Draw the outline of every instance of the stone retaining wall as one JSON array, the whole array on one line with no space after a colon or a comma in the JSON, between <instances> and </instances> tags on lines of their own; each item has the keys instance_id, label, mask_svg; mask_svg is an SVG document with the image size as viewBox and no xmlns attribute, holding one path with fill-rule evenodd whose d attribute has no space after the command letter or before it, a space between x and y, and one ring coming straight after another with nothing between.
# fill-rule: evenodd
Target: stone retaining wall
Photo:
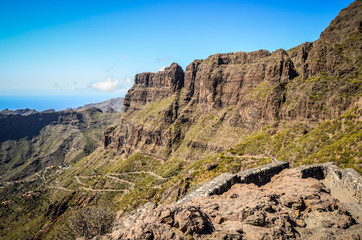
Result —
<instances>
[{"instance_id":1,"label":"stone retaining wall","mask_svg":"<svg viewBox=\"0 0 362 240\"><path fill-rule=\"evenodd\" d=\"M259 186L261 186L269 182L273 176L277 174L283 170L284 169L289 168L289 164L288 162L280 161L276 161L270 164L263 165L253 169L248 169L244 171L237 173L237 180L236 178L237 183L253 183Z\"/></svg>"},{"instance_id":2,"label":"stone retaining wall","mask_svg":"<svg viewBox=\"0 0 362 240\"><path fill-rule=\"evenodd\" d=\"M296 168L301 171L303 178L312 177L319 179L326 179L332 182L336 185L347 190L351 195L353 197L359 202L357 203L362 203L362 179L358 172L351 168L341 169L336 166L332 163L325 163L321 164L315 164L304 166Z\"/></svg>"},{"instance_id":3,"label":"stone retaining wall","mask_svg":"<svg viewBox=\"0 0 362 240\"><path fill-rule=\"evenodd\" d=\"M284 169L289 167L289 162L277 161L270 164L263 165L253 169L249 169L238 173L237 174L225 173L222 174L210 181L206 183L198 189L192 192L177 202L178 203L186 203L192 201L194 198L202 196L206 197L213 195L219 195L229 190L234 184L239 183L253 183L259 186L263 185L270 181L271 177L280 172Z\"/></svg>"},{"instance_id":4,"label":"stone retaining wall","mask_svg":"<svg viewBox=\"0 0 362 240\"><path fill-rule=\"evenodd\" d=\"M178 203L186 203L192 201L194 198L202 196L206 197L213 195L219 195L229 190L234 184L241 183L253 183L259 186L266 184L272 177L280 172L284 169L289 167L289 162L276 161L272 163L260 166L256 168L243 171L236 174L224 173L206 183L198 189L192 192L177 202ZM362 203L362 177L353 169L348 168L343 170L339 168L332 163L324 163L322 164L314 164L295 168L302 173L302 178L312 177L320 180L325 178L340 187L347 189L350 194L360 203Z\"/></svg>"}]
</instances>

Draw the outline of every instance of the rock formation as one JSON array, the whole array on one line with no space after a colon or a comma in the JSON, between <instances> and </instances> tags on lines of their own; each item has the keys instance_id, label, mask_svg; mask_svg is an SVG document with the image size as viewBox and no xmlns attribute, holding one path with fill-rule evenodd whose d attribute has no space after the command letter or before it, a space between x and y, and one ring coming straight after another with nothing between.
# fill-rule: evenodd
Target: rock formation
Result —
<instances>
[{"instance_id":1,"label":"rock formation","mask_svg":"<svg viewBox=\"0 0 362 240\"><path fill-rule=\"evenodd\" d=\"M144 105L158 100L164 98L168 97L174 93L179 91L183 87L184 83L184 73L181 67L175 63L173 63L162 71L155 73L148 72L144 73L136 74L133 87L129 90L124 100L124 106L125 112L129 111L131 112L139 109Z\"/></svg>"},{"instance_id":2,"label":"rock formation","mask_svg":"<svg viewBox=\"0 0 362 240\"><path fill-rule=\"evenodd\" d=\"M343 113L358 101L361 88L358 77L361 72L361 29L362 1L356 1L344 9L321 35L320 39L312 43L307 42L287 51L280 49L271 53L265 50L246 53L240 52L213 55L204 60L196 60L186 67L185 74L179 65L174 63L164 71L156 73L143 73L135 75L135 83L125 97L125 111L129 114L122 118L118 127L107 130L103 140L103 148L113 148L126 156L138 151L164 158L181 156L192 161L206 153L220 152L241 140L235 136L222 131L225 141L213 144L213 135L187 138L193 125L202 124L203 119L218 112L223 112L218 122L208 127L217 132L220 126L237 129L241 132L252 132L268 125L276 125L280 121L304 122L311 127L317 122L333 119ZM137 122L136 116L143 116L143 122ZM178 150L181 146L189 152ZM195 154L192 149L201 153Z\"/></svg>"},{"instance_id":3,"label":"rock formation","mask_svg":"<svg viewBox=\"0 0 362 240\"><path fill-rule=\"evenodd\" d=\"M214 191L214 195L200 195L188 201L182 201L169 205L157 205L149 203L117 220L112 233L103 237L103 239L360 239L362 235L361 229L362 219L361 211L362 207L360 198L362 183L361 177L351 169L352 178L348 178L349 173L342 174L341 170L330 164L312 165L295 169L286 169L279 173L275 169L288 166L279 162L271 165L262 166L252 172L248 171L239 173L240 176L248 176L249 181L242 183L235 182L225 191ZM211 188L218 189L225 187L217 182L224 181L220 179L206 184ZM353 191L343 187L347 183L356 187ZM253 184L259 182L268 174L272 175L271 179L265 177L260 186Z\"/></svg>"},{"instance_id":4,"label":"rock formation","mask_svg":"<svg viewBox=\"0 0 362 240\"><path fill-rule=\"evenodd\" d=\"M19 189L27 193L35 191L31 181L16 181L0 186L5 207L1 208L0 228L3 237L56 239L56 231L64 230L63 224L72 214L89 204L95 207L109 206L119 211L111 233L97 238L114 239L361 239L361 181L359 173L351 169L342 169L330 164L321 164L291 169L285 168L331 161L340 167L352 167L361 173L362 90L361 67L362 38L361 33L362 0L357 0L338 15L315 42L307 42L288 50L240 52L213 55L203 60L195 60L184 70L175 63L160 72L136 74L133 86L124 99L124 113L117 120L118 124L105 129L100 148L94 151L104 126L116 119L101 118L99 109L87 108L76 112L68 111L60 113L32 113L28 116L0 114L0 139L7 140L1 145L0 160L0 173L9 174L2 179L14 179L15 173L29 174L48 166L52 162L61 163L68 160L74 164L60 173L55 169L36 176L37 188L48 188L48 193L27 201L17 201ZM37 121L29 135L23 133L27 125ZM20 129L19 133L12 133L12 129ZM2 123L11 124L8 130ZM286 162L272 161L276 158ZM14 236L13 228L18 230Z\"/></svg>"}]
</instances>

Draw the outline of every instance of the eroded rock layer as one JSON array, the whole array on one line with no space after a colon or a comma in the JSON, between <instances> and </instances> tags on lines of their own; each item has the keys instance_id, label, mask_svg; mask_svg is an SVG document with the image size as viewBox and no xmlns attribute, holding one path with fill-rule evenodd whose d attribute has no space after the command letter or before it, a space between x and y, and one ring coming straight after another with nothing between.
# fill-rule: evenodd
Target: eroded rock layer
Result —
<instances>
[{"instance_id":1,"label":"eroded rock layer","mask_svg":"<svg viewBox=\"0 0 362 240\"><path fill-rule=\"evenodd\" d=\"M286 169L272 177L270 182L260 186L250 183L236 183L227 191L219 195L206 196L194 198L192 201L167 205L160 205L148 204L136 210L117 220L113 233L103 237L107 239L239 239L358 239L362 238L361 225L361 214L362 207L355 198L338 185L334 183L327 177L330 171L340 171L332 165L326 164L294 169ZM259 171L267 171L275 166L269 165ZM349 201L348 209L343 202L347 197ZM334 186L332 190L325 186L330 184ZM257 170L253 176L258 179ZM344 198L340 198L341 193L345 194ZM354 180L360 181L360 177Z\"/></svg>"},{"instance_id":2,"label":"eroded rock layer","mask_svg":"<svg viewBox=\"0 0 362 240\"><path fill-rule=\"evenodd\" d=\"M214 153L224 150L241 140L238 134L230 134L230 129L245 133L249 133L268 125L275 125L280 121L297 121L312 126L317 122L329 120L339 116L357 103L361 92L360 84L362 43L361 39L362 1L356 1L347 8L341 11L321 35L320 39L312 43L307 42L287 51L280 49L271 53L265 49L248 53L240 52L213 55L204 60L196 60L186 67L185 72L175 63L163 71L155 73L143 73L135 75L135 83L126 96L124 102L125 110L128 114L123 117L119 126L106 132L103 142L104 148L114 148L127 156L137 151L143 152L163 158L181 157L192 161L206 153ZM223 141L215 142L212 134L203 132L196 134L192 126L198 124L206 126L204 119L217 113L223 112L218 121L208 126L223 136ZM142 121L137 122L141 117Z\"/></svg>"},{"instance_id":3,"label":"eroded rock layer","mask_svg":"<svg viewBox=\"0 0 362 240\"><path fill-rule=\"evenodd\" d=\"M174 63L172 65L164 69L164 71L160 71L156 73L147 72L138 74L136 74L134 81L134 86L130 89L125 97L124 102L124 111L132 111L140 109L144 105L148 103L156 101L160 99L168 97L182 88L184 84L184 73L182 68L178 64Z\"/></svg>"}]
</instances>

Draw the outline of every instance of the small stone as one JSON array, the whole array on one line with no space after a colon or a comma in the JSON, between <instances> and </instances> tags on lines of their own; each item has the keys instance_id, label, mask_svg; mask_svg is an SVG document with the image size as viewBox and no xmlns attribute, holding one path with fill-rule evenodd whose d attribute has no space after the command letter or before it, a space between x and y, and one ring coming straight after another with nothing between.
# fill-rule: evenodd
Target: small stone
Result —
<instances>
[{"instance_id":1,"label":"small stone","mask_svg":"<svg viewBox=\"0 0 362 240\"><path fill-rule=\"evenodd\" d=\"M225 222L225 218L220 216L221 215L217 215L214 219L214 222L218 224L223 224L221 223Z\"/></svg>"},{"instance_id":2,"label":"small stone","mask_svg":"<svg viewBox=\"0 0 362 240\"><path fill-rule=\"evenodd\" d=\"M306 224L303 220L299 219L298 220L297 218L296 223L299 227L305 227L306 225Z\"/></svg>"}]
</instances>

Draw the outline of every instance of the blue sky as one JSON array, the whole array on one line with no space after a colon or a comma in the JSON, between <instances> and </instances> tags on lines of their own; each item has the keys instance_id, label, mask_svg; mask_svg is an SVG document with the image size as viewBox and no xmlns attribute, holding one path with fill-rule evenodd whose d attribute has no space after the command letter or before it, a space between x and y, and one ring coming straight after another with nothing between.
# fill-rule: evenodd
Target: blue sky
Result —
<instances>
[{"instance_id":1,"label":"blue sky","mask_svg":"<svg viewBox=\"0 0 362 240\"><path fill-rule=\"evenodd\" d=\"M314 41L341 9L346 7L353 1L301 1L285 0L269 1L264 0L236 1L227 0L221 1L165 1L67 0L42 1L38 0L0 0L0 98L0 109L5 107L4 96L57 96L57 99L75 97L84 99L84 103L93 102L100 99L123 96L132 85L135 73L150 71L155 71L174 62L178 63L184 68L195 59L203 59L212 54L222 52L251 51L262 49L273 51L279 48L289 49L306 41Z\"/></svg>"}]
</instances>

